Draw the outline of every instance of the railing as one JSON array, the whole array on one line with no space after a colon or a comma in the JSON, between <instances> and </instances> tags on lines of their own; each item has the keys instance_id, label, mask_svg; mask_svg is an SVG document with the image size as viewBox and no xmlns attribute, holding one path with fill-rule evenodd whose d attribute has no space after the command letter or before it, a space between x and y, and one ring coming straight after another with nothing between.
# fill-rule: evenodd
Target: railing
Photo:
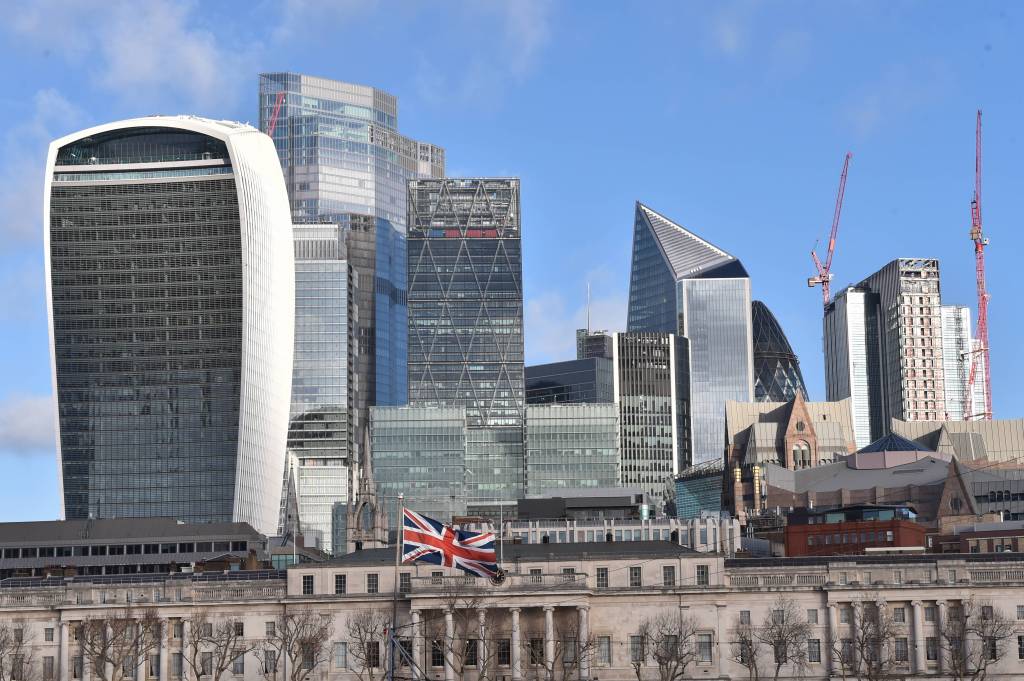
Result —
<instances>
[{"instance_id":1,"label":"railing","mask_svg":"<svg viewBox=\"0 0 1024 681\"><path fill-rule=\"evenodd\" d=\"M255 586L251 585L241 586L198 587L193 589L193 601L198 602L229 601L236 600L258 600L282 598L286 596L286 587L282 585Z\"/></svg>"},{"instance_id":2,"label":"railing","mask_svg":"<svg viewBox=\"0 0 1024 681\"><path fill-rule=\"evenodd\" d=\"M970 570L969 575L972 582L1011 582L1024 581L1024 569L997 570L989 569L987 570Z\"/></svg>"},{"instance_id":3,"label":"railing","mask_svg":"<svg viewBox=\"0 0 1024 681\"><path fill-rule=\"evenodd\" d=\"M488 579L457 575L432 576L426 577L412 577L411 582L411 593L457 593L467 591L491 591L511 588L527 590L531 589L548 588L555 591L559 588L576 589L587 588L587 575L583 573L557 573L553 574L508 574L500 584L494 584Z\"/></svg>"},{"instance_id":4,"label":"railing","mask_svg":"<svg viewBox=\"0 0 1024 681\"><path fill-rule=\"evenodd\" d=\"M827 578L822 574L772 574L767 575L732 575L728 578L732 587L765 587L788 586L820 586L825 584Z\"/></svg>"},{"instance_id":5,"label":"railing","mask_svg":"<svg viewBox=\"0 0 1024 681\"><path fill-rule=\"evenodd\" d=\"M62 590L49 593L36 593L4 594L0 595L0 608L20 608L58 605L64 603L64 594Z\"/></svg>"}]
</instances>

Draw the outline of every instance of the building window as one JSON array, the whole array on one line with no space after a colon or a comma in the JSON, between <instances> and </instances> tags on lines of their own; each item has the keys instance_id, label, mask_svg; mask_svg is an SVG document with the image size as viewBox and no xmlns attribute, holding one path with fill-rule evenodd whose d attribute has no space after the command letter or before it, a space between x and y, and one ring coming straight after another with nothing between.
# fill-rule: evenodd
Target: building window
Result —
<instances>
[{"instance_id":1,"label":"building window","mask_svg":"<svg viewBox=\"0 0 1024 681\"><path fill-rule=\"evenodd\" d=\"M53 642L54 638L54 628L44 628L44 640L47 642Z\"/></svg>"},{"instance_id":2,"label":"building window","mask_svg":"<svg viewBox=\"0 0 1024 681\"><path fill-rule=\"evenodd\" d=\"M511 639L499 639L498 641L497 658L499 666L511 666Z\"/></svg>"},{"instance_id":3,"label":"building window","mask_svg":"<svg viewBox=\"0 0 1024 681\"><path fill-rule=\"evenodd\" d=\"M314 579L313 575L302 575L302 595L313 595L314 591Z\"/></svg>"},{"instance_id":4,"label":"building window","mask_svg":"<svg viewBox=\"0 0 1024 681\"><path fill-rule=\"evenodd\" d=\"M544 640L541 638L531 638L528 643L529 659L529 664L534 666L544 664Z\"/></svg>"},{"instance_id":5,"label":"building window","mask_svg":"<svg viewBox=\"0 0 1024 681\"><path fill-rule=\"evenodd\" d=\"M335 594L345 594L347 591L347 576L344 574L335 574L334 579L334 590Z\"/></svg>"},{"instance_id":6,"label":"building window","mask_svg":"<svg viewBox=\"0 0 1024 681\"><path fill-rule=\"evenodd\" d=\"M667 587L675 586L676 582L676 568L672 565L663 566L663 585Z\"/></svg>"},{"instance_id":7,"label":"building window","mask_svg":"<svg viewBox=\"0 0 1024 681\"><path fill-rule=\"evenodd\" d=\"M366 643L366 667L372 669L378 668L381 666L380 657L380 645L378 641L371 641Z\"/></svg>"},{"instance_id":8,"label":"building window","mask_svg":"<svg viewBox=\"0 0 1024 681\"><path fill-rule=\"evenodd\" d=\"M814 625L818 624L818 609L807 609L807 623Z\"/></svg>"},{"instance_id":9,"label":"building window","mask_svg":"<svg viewBox=\"0 0 1024 681\"><path fill-rule=\"evenodd\" d=\"M170 662L170 676L181 678L183 671L183 654L180 652L171 653Z\"/></svg>"},{"instance_id":10,"label":"building window","mask_svg":"<svg viewBox=\"0 0 1024 681\"><path fill-rule=\"evenodd\" d=\"M50 656L43 657L43 677L44 681L51 681L55 678L54 673L55 668L54 657Z\"/></svg>"},{"instance_id":11,"label":"building window","mask_svg":"<svg viewBox=\"0 0 1024 681\"><path fill-rule=\"evenodd\" d=\"M898 663L905 663L909 661L909 656L908 639L905 637L897 637L895 640L894 653L895 661Z\"/></svg>"},{"instance_id":12,"label":"building window","mask_svg":"<svg viewBox=\"0 0 1024 681\"><path fill-rule=\"evenodd\" d=\"M276 634L276 621L267 621L265 624L265 633L267 637L274 637Z\"/></svg>"},{"instance_id":13,"label":"building window","mask_svg":"<svg viewBox=\"0 0 1024 681\"><path fill-rule=\"evenodd\" d=\"M597 580L597 588L607 588L609 585L608 579L609 575L608 568L606 567L598 567L596 576Z\"/></svg>"},{"instance_id":14,"label":"building window","mask_svg":"<svg viewBox=\"0 0 1024 681\"><path fill-rule=\"evenodd\" d=\"M697 636L697 663L711 663L713 654L713 638L711 633L699 633Z\"/></svg>"},{"instance_id":15,"label":"building window","mask_svg":"<svg viewBox=\"0 0 1024 681\"><path fill-rule=\"evenodd\" d=\"M924 609L924 618L926 622L935 622L937 615L937 610L936 606L926 606Z\"/></svg>"},{"instance_id":16,"label":"building window","mask_svg":"<svg viewBox=\"0 0 1024 681\"><path fill-rule=\"evenodd\" d=\"M893 607L893 621L897 623L906 623L906 612L904 607Z\"/></svg>"},{"instance_id":17,"label":"building window","mask_svg":"<svg viewBox=\"0 0 1024 681\"><path fill-rule=\"evenodd\" d=\"M996 661L998 657L998 650L997 639L994 637L985 637L983 641L984 653L989 661Z\"/></svg>"},{"instance_id":18,"label":"building window","mask_svg":"<svg viewBox=\"0 0 1024 681\"><path fill-rule=\"evenodd\" d=\"M709 585L709 578L710 574L708 565L696 565L696 582L698 586L705 586Z\"/></svg>"},{"instance_id":19,"label":"building window","mask_svg":"<svg viewBox=\"0 0 1024 681\"><path fill-rule=\"evenodd\" d=\"M902 584L903 579L901 570L895 570L893 574L893 582L896 584ZM893 542L892 532L890 530L887 534L887 542Z\"/></svg>"},{"instance_id":20,"label":"building window","mask_svg":"<svg viewBox=\"0 0 1024 681\"><path fill-rule=\"evenodd\" d=\"M1024 636L1017 636L1018 650L1018 659L1024 660Z\"/></svg>"},{"instance_id":21,"label":"building window","mask_svg":"<svg viewBox=\"0 0 1024 681\"><path fill-rule=\"evenodd\" d=\"M601 636L597 638L597 644L598 664L610 666L612 661L611 640L610 636Z\"/></svg>"},{"instance_id":22,"label":"building window","mask_svg":"<svg viewBox=\"0 0 1024 681\"><path fill-rule=\"evenodd\" d=\"M542 574L542 570L539 568L531 568L529 572L530 580L531 583L542 583L543 579Z\"/></svg>"},{"instance_id":23,"label":"building window","mask_svg":"<svg viewBox=\"0 0 1024 681\"><path fill-rule=\"evenodd\" d=\"M630 587L642 587L642 577L641 568L637 566L629 567L629 583Z\"/></svg>"},{"instance_id":24,"label":"building window","mask_svg":"<svg viewBox=\"0 0 1024 681\"><path fill-rule=\"evenodd\" d=\"M431 644L431 667L442 667L444 664L444 653L443 642L439 640L433 640Z\"/></svg>"},{"instance_id":25,"label":"building window","mask_svg":"<svg viewBox=\"0 0 1024 681\"><path fill-rule=\"evenodd\" d=\"M562 568L561 573L563 582L573 582L575 579L575 569L571 567L567 568Z\"/></svg>"},{"instance_id":26,"label":"building window","mask_svg":"<svg viewBox=\"0 0 1024 681\"><path fill-rule=\"evenodd\" d=\"M244 637L244 624L241 620L237 620L233 622L234 633L236 637Z\"/></svg>"},{"instance_id":27,"label":"building window","mask_svg":"<svg viewBox=\"0 0 1024 681\"><path fill-rule=\"evenodd\" d=\"M840 606L840 622L845 624L849 624L851 620L851 616L852 610L850 607L844 607Z\"/></svg>"},{"instance_id":28,"label":"building window","mask_svg":"<svg viewBox=\"0 0 1024 681\"><path fill-rule=\"evenodd\" d=\"M741 610L739 614L739 618L740 624L745 625L749 625L751 622L751 614L749 610Z\"/></svg>"},{"instance_id":29,"label":"building window","mask_svg":"<svg viewBox=\"0 0 1024 681\"><path fill-rule=\"evenodd\" d=\"M987 605L982 606L982 620L989 621L993 619L993 606Z\"/></svg>"},{"instance_id":30,"label":"building window","mask_svg":"<svg viewBox=\"0 0 1024 681\"><path fill-rule=\"evenodd\" d=\"M367 573L367 593L371 594L375 594L379 592L379 575L376 573Z\"/></svg>"},{"instance_id":31,"label":"building window","mask_svg":"<svg viewBox=\"0 0 1024 681\"><path fill-rule=\"evenodd\" d=\"M938 657L938 641L937 637L927 637L925 642L926 650L926 661L937 661Z\"/></svg>"},{"instance_id":32,"label":"building window","mask_svg":"<svg viewBox=\"0 0 1024 681\"><path fill-rule=\"evenodd\" d=\"M644 645L643 637L639 635L630 635L630 661L634 664L643 664L645 656L644 651Z\"/></svg>"},{"instance_id":33,"label":"building window","mask_svg":"<svg viewBox=\"0 0 1024 681\"><path fill-rule=\"evenodd\" d=\"M83 677L84 661L83 656L77 656L72 659L72 679L80 679Z\"/></svg>"},{"instance_id":34,"label":"building window","mask_svg":"<svg viewBox=\"0 0 1024 681\"><path fill-rule=\"evenodd\" d=\"M411 573L401 573L399 576L399 590L400 594L409 594L411 591Z\"/></svg>"},{"instance_id":35,"label":"building window","mask_svg":"<svg viewBox=\"0 0 1024 681\"><path fill-rule=\"evenodd\" d=\"M202 652L200 658L200 676L208 676L211 674L213 667L213 652Z\"/></svg>"},{"instance_id":36,"label":"building window","mask_svg":"<svg viewBox=\"0 0 1024 681\"><path fill-rule=\"evenodd\" d=\"M244 675L244 655L239 655L235 657L232 663L232 673L236 675Z\"/></svg>"},{"instance_id":37,"label":"building window","mask_svg":"<svg viewBox=\"0 0 1024 681\"><path fill-rule=\"evenodd\" d=\"M807 646L808 644L808 662L815 663L821 663L821 643L820 639L808 639Z\"/></svg>"},{"instance_id":38,"label":"building window","mask_svg":"<svg viewBox=\"0 0 1024 681\"><path fill-rule=\"evenodd\" d=\"M347 660L347 642L336 642L334 648L334 664L336 669L346 669L348 665Z\"/></svg>"},{"instance_id":39,"label":"building window","mask_svg":"<svg viewBox=\"0 0 1024 681\"><path fill-rule=\"evenodd\" d=\"M158 678L160 673L160 667L161 661L159 652L147 656L147 676L150 678Z\"/></svg>"},{"instance_id":40,"label":"building window","mask_svg":"<svg viewBox=\"0 0 1024 681\"><path fill-rule=\"evenodd\" d=\"M478 652L479 654L479 640L474 638L470 638L465 641L465 650L463 658L466 666L477 667L479 660Z\"/></svg>"},{"instance_id":41,"label":"building window","mask_svg":"<svg viewBox=\"0 0 1024 681\"><path fill-rule=\"evenodd\" d=\"M263 669L264 675L274 675L277 671L277 650L264 650L264 660Z\"/></svg>"},{"instance_id":42,"label":"building window","mask_svg":"<svg viewBox=\"0 0 1024 681\"><path fill-rule=\"evenodd\" d=\"M778 625L785 624L785 610L781 609L777 609L772 611L772 623Z\"/></svg>"},{"instance_id":43,"label":"building window","mask_svg":"<svg viewBox=\"0 0 1024 681\"><path fill-rule=\"evenodd\" d=\"M1019 620L1024 620L1024 605L1016 605L1016 618Z\"/></svg>"}]
</instances>

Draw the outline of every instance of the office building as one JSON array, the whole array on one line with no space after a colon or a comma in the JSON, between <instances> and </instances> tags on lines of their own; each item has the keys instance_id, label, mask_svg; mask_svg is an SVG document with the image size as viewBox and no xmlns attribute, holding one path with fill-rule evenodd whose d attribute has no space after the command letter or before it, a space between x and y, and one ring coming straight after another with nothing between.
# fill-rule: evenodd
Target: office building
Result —
<instances>
[{"instance_id":1,"label":"office building","mask_svg":"<svg viewBox=\"0 0 1024 681\"><path fill-rule=\"evenodd\" d=\"M619 414L615 403L600 404L559 404L529 405L526 409L525 491L528 496L556 493L563 489L598 488L614 487L620 485L619 426Z\"/></svg>"},{"instance_id":2,"label":"office building","mask_svg":"<svg viewBox=\"0 0 1024 681\"><path fill-rule=\"evenodd\" d=\"M680 519L698 518L703 514L720 515L723 507L723 484L725 480L724 465L722 460L705 462L685 469L675 478L675 516Z\"/></svg>"},{"instance_id":3,"label":"office building","mask_svg":"<svg viewBox=\"0 0 1024 681\"><path fill-rule=\"evenodd\" d=\"M752 304L753 361L754 365L754 400L761 402L787 402L795 398L798 392L805 401L808 397L798 360L776 318L763 302L755 300Z\"/></svg>"},{"instance_id":4,"label":"office building","mask_svg":"<svg viewBox=\"0 0 1024 681\"><path fill-rule=\"evenodd\" d=\"M594 357L530 366L525 367L525 387L526 401L528 405L606 403L614 402L614 375L613 364L610 353L608 358L602 357Z\"/></svg>"},{"instance_id":5,"label":"office building","mask_svg":"<svg viewBox=\"0 0 1024 681\"><path fill-rule=\"evenodd\" d=\"M600 358L612 359L612 336L606 331L591 331L588 329L577 329L576 333L577 347L577 359Z\"/></svg>"},{"instance_id":6,"label":"office building","mask_svg":"<svg viewBox=\"0 0 1024 681\"><path fill-rule=\"evenodd\" d=\"M862 447L885 434L890 420L936 420L944 417L947 411L944 378L943 328L940 295L939 264L937 260L901 258L893 261L855 286L839 292L825 309L824 340L827 398L834 402L849 397L853 399L854 426L858 446Z\"/></svg>"},{"instance_id":7,"label":"office building","mask_svg":"<svg viewBox=\"0 0 1024 681\"><path fill-rule=\"evenodd\" d=\"M679 358L688 375L685 399L688 405L690 432L686 448L686 466L720 459L724 427L724 405L727 400L752 401L754 394L751 294L749 277L741 262L733 256L638 202L635 211L627 329L631 332L659 332L677 334L685 343L686 354Z\"/></svg>"},{"instance_id":8,"label":"office building","mask_svg":"<svg viewBox=\"0 0 1024 681\"><path fill-rule=\"evenodd\" d=\"M270 535L277 526L287 430L293 354L294 278L292 227L285 188L273 145L267 137L248 125L186 116L155 116L105 124L64 137L49 145L44 206L44 240L54 393L57 397L59 470L64 517L68 519L165 516L188 522L246 522Z\"/></svg>"},{"instance_id":9,"label":"office building","mask_svg":"<svg viewBox=\"0 0 1024 681\"><path fill-rule=\"evenodd\" d=\"M525 403L520 192L519 179L474 178L412 181L409 186L408 268L409 334L409 405L415 407L464 409L466 422L465 495L471 509L512 504L523 492L523 424Z\"/></svg>"}]
</instances>

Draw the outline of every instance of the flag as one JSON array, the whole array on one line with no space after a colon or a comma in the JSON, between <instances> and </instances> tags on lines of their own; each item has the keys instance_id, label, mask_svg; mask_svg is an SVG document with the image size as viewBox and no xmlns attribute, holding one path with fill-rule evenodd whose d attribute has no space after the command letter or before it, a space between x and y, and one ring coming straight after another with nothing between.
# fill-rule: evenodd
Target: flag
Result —
<instances>
[{"instance_id":1,"label":"flag","mask_svg":"<svg viewBox=\"0 0 1024 681\"><path fill-rule=\"evenodd\" d=\"M458 530L408 509L404 509L402 563L424 562L447 567L454 567L479 577L495 578L499 573L494 545L495 539L493 532L478 533Z\"/></svg>"}]
</instances>

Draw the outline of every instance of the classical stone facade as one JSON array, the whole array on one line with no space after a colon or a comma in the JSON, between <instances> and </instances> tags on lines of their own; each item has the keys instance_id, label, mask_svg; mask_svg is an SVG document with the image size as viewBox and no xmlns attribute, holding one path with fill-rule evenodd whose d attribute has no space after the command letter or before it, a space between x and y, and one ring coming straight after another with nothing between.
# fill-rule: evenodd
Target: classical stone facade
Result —
<instances>
[{"instance_id":1,"label":"classical stone facade","mask_svg":"<svg viewBox=\"0 0 1024 681\"><path fill-rule=\"evenodd\" d=\"M318 656L309 680L365 681L383 678L382 668L366 673L352 625L369 610L388 626L394 611L397 636L409 657L401 655L395 678L478 681L482 678L506 680L652 681L660 677L653 642L639 638L645 624L660 616L694 622L682 644L694 653L682 679L747 679L749 671L737 662L737 626L744 620L755 626L775 616L782 598L806 626L806 680L842 677L839 641L856 637L854 629L865 608L882 607L892 622L892 673L901 678L949 678L949 658L943 652L941 631L965 601L993 606L988 616L1009 618L1007 637L998 643L999 659L988 669L988 679L1019 679L1024 672L1024 620L1024 560L1013 554L845 557L729 560L661 542L505 546L502 562L509 575L499 586L428 565L401 566L396 590L393 551L386 549L360 551L323 564L296 566L286 571L118 578L103 577L5 582L0 588L0 623L19 629L31 652L25 661L52 672L50 679L100 679L81 659L80 625L93 618L126 611L150 612L162 622L160 641L126 678L143 679L196 679L183 657L199 612L215 623L230 618L248 650L221 677L238 681L290 677L284 656L276 674L264 675L266 637L281 626L283 616L313 611L329 626L326 655ZM388 660L383 634L374 644L372 661L381 668ZM781 678L795 678L796 671L786 664Z\"/></svg>"}]
</instances>

